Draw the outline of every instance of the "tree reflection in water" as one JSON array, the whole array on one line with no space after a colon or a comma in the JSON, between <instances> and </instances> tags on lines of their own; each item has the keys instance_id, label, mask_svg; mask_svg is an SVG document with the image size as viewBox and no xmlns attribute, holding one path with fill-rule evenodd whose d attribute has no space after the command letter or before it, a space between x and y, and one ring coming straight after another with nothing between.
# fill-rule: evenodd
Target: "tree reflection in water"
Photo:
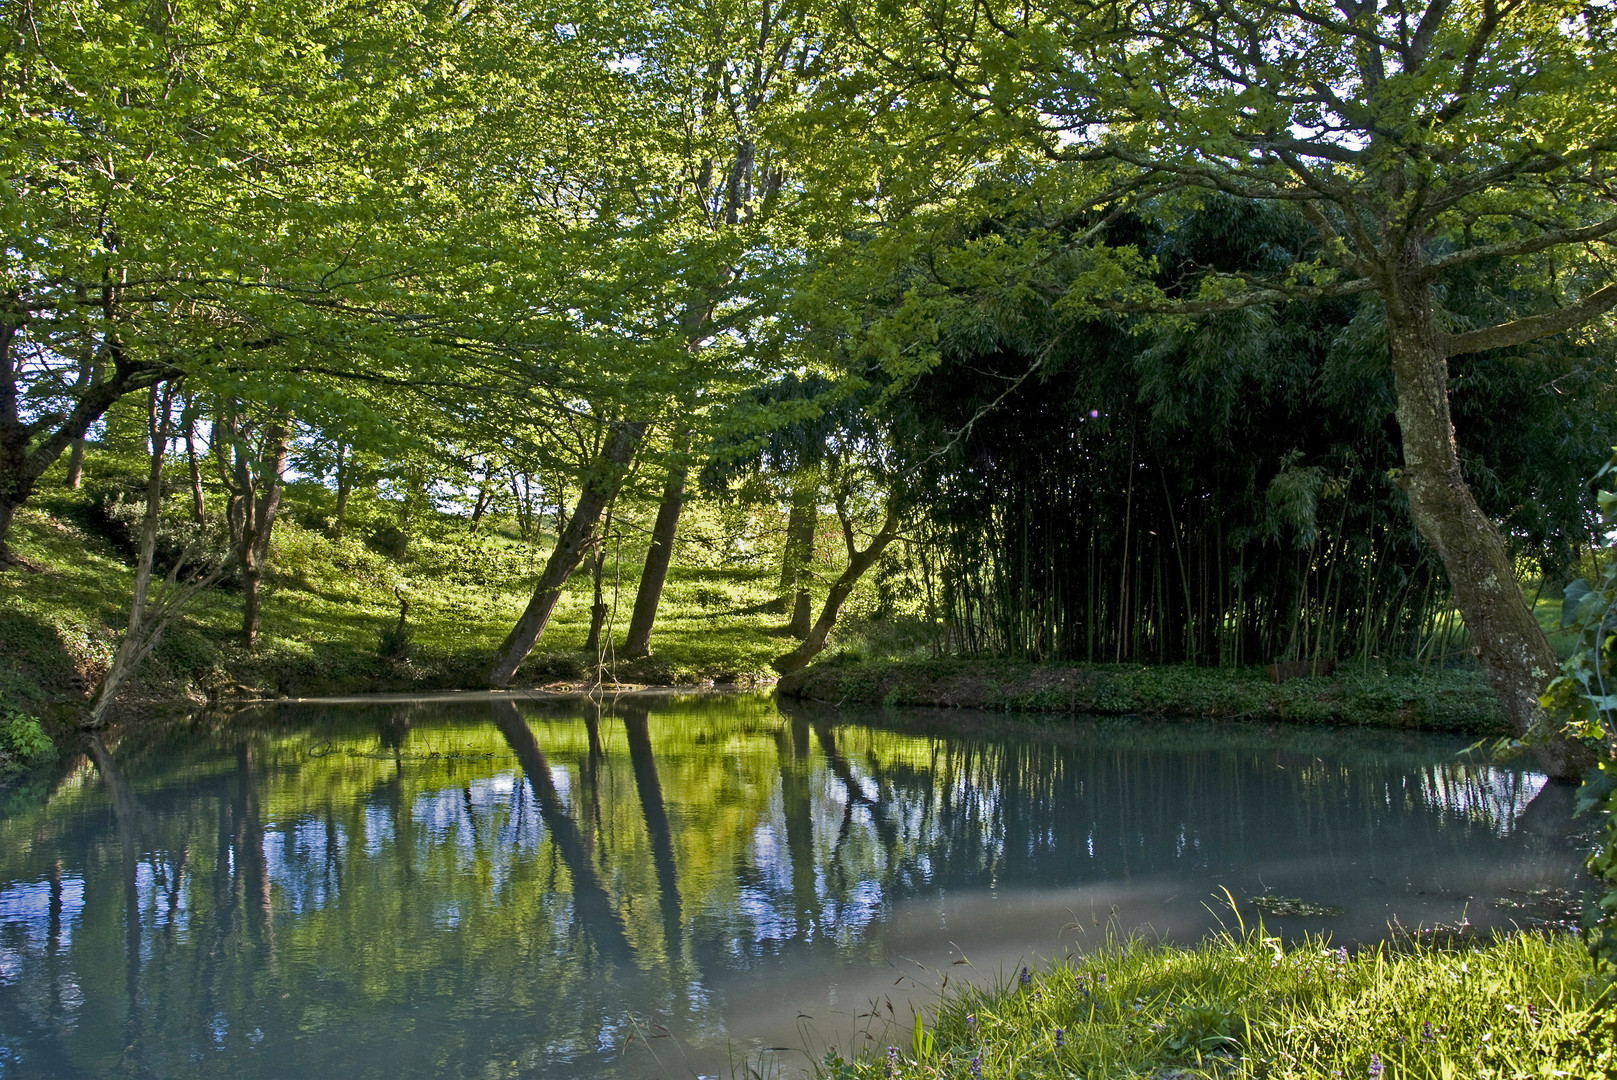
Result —
<instances>
[{"instance_id":1,"label":"tree reflection in water","mask_svg":"<svg viewBox=\"0 0 1617 1080\"><path fill-rule=\"evenodd\" d=\"M0 818L0 1074L186 1076L633 1074L660 1071L708 1070L727 1056L727 1042L782 1039L800 999L825 1002L824 984L857 985L860 971L891 984L887 963L902 936L964 941L1026 922L1027 941L1055 942L1067 909L1133 892L1150 917L1211 920L1198 906L1221 885L1244 897L1263 888L1325 898L1350 910L1338 923L1291 921L1284 926L1375 934L1388 917L1485 916L1486 889L1566 881L1576 856L1529 815L1531 843L1512 833L1542 780L1530 773L1460 763L1451 742L1403 735L1113 723L1021 730L966 716L940 726L913 712L862 725L837 712L738 696L550 706L516 702L263 710L214 727L178 728L110 749L93 741L42 802Z\"/></svg>"}]
</instances>

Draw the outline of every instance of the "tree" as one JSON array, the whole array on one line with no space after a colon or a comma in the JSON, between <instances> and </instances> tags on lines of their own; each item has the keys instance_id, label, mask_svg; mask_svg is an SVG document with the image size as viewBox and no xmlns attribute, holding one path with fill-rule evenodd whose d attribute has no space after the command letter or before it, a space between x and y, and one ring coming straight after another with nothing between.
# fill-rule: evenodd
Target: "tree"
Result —
<instances>
[{"instance_id":1,"label":"tree","mask_svg":"<svg viewBox=\"0 0 1617 1080\"><path fill-rule=\"evenodd\" d=\"M149 464L131 609L125 633L106 673L91 695L91 708L84 725L99 727L123 684L155 648L167 628L193 598L216 582L224 567L187 566L201 546L202 536L193 541L174 561L155 593L151 590L161 511L164 461L168 443L174 435L174 409L178 388L153 386L149 392L148 410Z\"/></svg>"},{"instance_id":2,"label":"tree","mask_svg":"<svg viewBox=\"0 0 1617 1080\"><path fill-rule=\"evenodd\" d=\"M52 463L124 396L181 376L253 386L253 394L212 387L237 398L280 389L292 397L331 391L299 384L319 373L371 380L410 379L460 341L454 327L501 314L484 276L503 273L476 203L462 184L489 93L498 93L507 52L486 47L493 17L406 5L286 0L252 4L115 0L82 6L21 0L0 16L0 265L0 562L11 519Z\"/></svg>"},{"instance_id":3,"label":"tree","mask_svg":"<svg viewBox=\"0 0 1617 1080\"><path fill-rule=\"evenodd\" d=\"M1477 506L1456 451L1448 399L1451 360L1577 329L1617 305L1617 284L1607 284L1599 256L1617 226L1610 169L1617 154L1617 128L1606 105L1617 92L1612 10L1596 4L1512 0L1410 3L1369 0L1156 0L1126 4L1013 5L935 3L908 17L861 23L862 36L879 70L915 89L915 102L935 109L931 130L947 130L1011 167L1048 163L1051 184L1064 185L1073 212L1095 223L1078 244L1088 265L1061 302L1071 311L1191 317L1298 299L1360 297L1375 314L1394 377L1404 460L1401 478L1416 527L1442 560L1481 661L1514 731L1524 735L1543 718L1537 698L1555 668L1555 657L1521 592L1506 539ZM1156 287L1138 273L1149 261L1137 248L1108 244L1104 228L1145 198L1192 198L1200 191L1292 205L1310 221L1319 241L1310 255L1276 276L1204 275L1193 292ZM1560 304L1490 325L1464 325L1444 308L1445 284L1473 263L1510 261L1521 275L1553 281ZM1588 758L1577 746L1557 741L1542 751L1551 772L1576 773Z\"/></svg>"},{"instance_id":4,"label":"tree","mask_svg":"<svg viewBox=\"0 0 1617 1080\"><path fill-rule=\"evenodd\" d=\"M554 596L581 559L590 533L653 426L667 429L671 442L697 436L711 403L723 401L780 361L763 342L784 307L786 286L802 250L814 242L813 231L847 211L817 203L820 193L793 181L796 152L811 156L820 144L791 127L815 82L836 69L837 58L817 9L805 6L746 8L717 3L674 7L629 2L597 8L576 26L589 45L575 57L579 100L564 137L549 129L514 134L506 151L518 201L529 191L562 192L559 203L534 204L535 216L559 216L565 222L549 257L574 269L566 276L535 268L548 296L536 290L532 340L545 339L545 347L528 351L534 375L512 377L516 397L542 388L556 397L555 408L584 413L610 431L600 459L590 464L578 506L550 557L528 609L501 649L489 676L492 686L505 685L543 632ZM672 463L664 493L663 540L653 546L654 561L670 552L684 489L679 464ZM652 564L631 651L647 648L660 571Z\"/></svg>"}]
</instances>

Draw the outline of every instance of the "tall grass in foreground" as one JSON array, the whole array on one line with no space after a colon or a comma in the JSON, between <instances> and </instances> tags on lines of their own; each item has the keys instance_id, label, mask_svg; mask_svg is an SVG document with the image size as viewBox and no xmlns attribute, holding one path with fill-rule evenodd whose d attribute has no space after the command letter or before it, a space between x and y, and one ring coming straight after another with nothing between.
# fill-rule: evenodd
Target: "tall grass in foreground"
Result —
<instances>
[{"instance_id":1,"label":"tall grass in foreground","mask_svg":"<svg viewBox=\"0 0 1617 1080\"><path fill-rule=\"evenodd\" d=\"M1178 948L1130 941L1032 973L1025 968L997 988L965 987L946 994L930 1030L920 1022L894 1046L865 1051L850 1062L828 1054L824 1072L837 1080L878 1077L1041 1078L1153 1076L1167 1078L1215 1077L1368 1078L1604 1077L1617 1075L1617 1003L1595 980L1590 959L1577 938L1520 934L1475 949L1455 952L1383 944L1352 952L1316 938L1287 948L1260 928L1253 933L1220 935L1193 948Z\"/></svg>"}]
</instances>

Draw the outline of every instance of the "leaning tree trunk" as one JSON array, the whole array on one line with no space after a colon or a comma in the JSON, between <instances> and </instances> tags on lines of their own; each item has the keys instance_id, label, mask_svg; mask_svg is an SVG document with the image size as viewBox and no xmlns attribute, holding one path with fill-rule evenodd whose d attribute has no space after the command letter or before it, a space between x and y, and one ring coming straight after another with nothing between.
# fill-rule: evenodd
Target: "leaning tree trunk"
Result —
<instances>
[{"instance_id":1,"label":"leaning tree trunk","mask_svg":"<svg viewBox=\"0 0 1617 1080\"><path fill-rule=\"evenodd\" d=\"M69 413L35 417L26 412L14 357L15 340L23 325L18 318L9 317L0 306L0 569L10 564L9 533L17 507L25 503L50 465L124 394L149 386L155 369L132 362L115 342L109 345L114 367L110 378L96 380L82 387Z\"/></svg>"},{"instance_id":2,"label":"leaning tree trunk","mask_svg":"<svg viewBox=\"0 0 1617 1080\"><path fill-rule=\"evenodd\" d=\"M91 697L92 705L84 726L99 727L123 684L157 645L166 629L190 600L216 582L223 568L193 575L189 580L181 581L182 568L200 547L200 538L182 552L154 593L151 585L161 510L163 470L173 395L152 388L149 404L149 416L151 453L134 590L127 629L108 670Z\"/></svg>"},{"instance_id":3,"label":"leaning tree trunk","mask_svg":"<svg viewBox=\"0 0 1617 1080\"><path fill-rule=\"evenodd\" d=\"M779 674L784 675L802 668L821 652L843 604L865 572L876 562L884 550L899 534L900 514L889 504L882 526L864 550L852 552L848 566L832 585L819 616L803 641L796 649L775 659L771 664Z\"/></svg>"},{"instance_id":4,"label":"leaning tree trunk","mask_svg":"<svg viewBox=\"0 0 1617 1080\"><path fill-rule=\"evenodd\" d=\"M1411 283L1388 303L1388 329L1397 394L1397 412L1404 453L1403 485L1408 495L1411 515L1423 539L1439 553L1479 661L1499 699L1512 733L1524 737L1542 718L1538 699L1558 666L1556 656L1520 588L1511 552L1498 528L1480 509L1462 473L1453 432L1448 395L1448 365L1439 341L1425 283ZM1586 751L1555 733L1537 751L1549 774L1562 777L1579 775L1591 760Z\"/></svg>"},{"instance_id":5,"label":"leaning tree trunk","mask_svg":"<svg viewBox=\"0 0 1617 1080\"><path fill-rule=\"evenodd\" d=\"M638 588L625 647L626 656L633 658L649 655L651 634L665 583L684 500L687 468L683 458L683 440L675 449L676 457L670 468L662 500L654 524L650 544Z\"/></svg>"},{"instance_id":6,"label":"leaning tree trunk","mask_svg":"<svg viewBox=\"0 0 1617 1080\"><path fill-rule=\"evenodd\" d=\"M521 662L525 659L544 631L566 581L581 559L589 543L589 539L607 504L612 500L627 474L629 464L647 429L646 422L620 421L615 424L601 454L584 483L575 510L560 533L525 611L500 647L489 677L490 687L499 688L509 684Z\"/></svg>"}]
</instances>

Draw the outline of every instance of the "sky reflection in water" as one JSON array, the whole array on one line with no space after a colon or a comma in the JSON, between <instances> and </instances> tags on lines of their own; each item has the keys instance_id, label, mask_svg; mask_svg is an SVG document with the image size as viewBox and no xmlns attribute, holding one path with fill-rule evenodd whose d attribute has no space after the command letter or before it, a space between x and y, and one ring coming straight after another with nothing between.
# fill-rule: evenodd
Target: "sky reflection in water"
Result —
<instances>
[{"instance_id":1,"label":"sky reflection in water","mask_svg":"<svg viewBox=\"0 0 1617 1080\"><path fill-rule=\"evenodd\" d=\"M1456 741L1386 733L1110 722L1027 730L984 717L909 712L862 716L736 696L625 701L598 709L502 702L273 709L145 737L70 765L47 798L15 799L0 825L0 1077L104 1075L175 1077L715 1076L758 1048L850 1043L874 1004L924 1002L942 970L983 977L1134 929L1191 940L1226 918L1213 896L1279 893L1346 909L1340 918L1270 920L1288 933L1327 929L1340 940L1380 937L1389 921L1504 920L1491 898L1570 880L1578 856L1558 832L1567 801L1530 772L1461 764ZM791 1072L808 1065L804 1052L774 1051Z\"/></svg>"}]
</instances>

